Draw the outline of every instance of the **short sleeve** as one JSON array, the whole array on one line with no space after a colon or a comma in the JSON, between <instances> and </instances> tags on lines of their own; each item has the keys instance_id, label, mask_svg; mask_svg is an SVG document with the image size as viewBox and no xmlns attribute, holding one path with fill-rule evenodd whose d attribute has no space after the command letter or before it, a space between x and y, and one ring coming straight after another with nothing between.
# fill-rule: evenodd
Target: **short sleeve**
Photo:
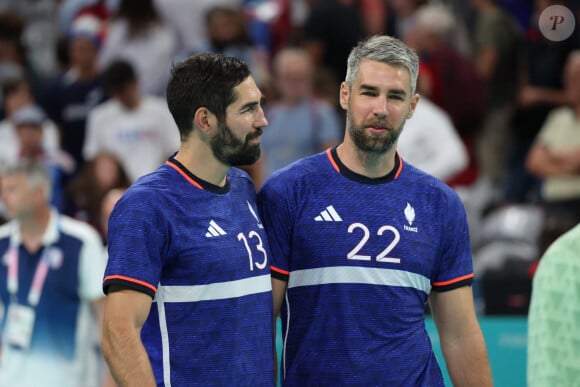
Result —
<instances>
[{"instance_id":1,"label":"short sleeve","mask_svg":"<svg viewBox=\"0 0 580 387\"><path fill-rule=\"evenodd\" d=\"M549 146L552 140L553 134L556 131L563 125L565 125L564 118L567 112L566 110L556 109L549 114L541 128L537 136L536 141L545 146Z\"/></svg>"},{"instance_id":2,"label":"short sleeve","mask_svg":"<svg viewBox=\"0 0 580 387\"><path fill-rule=\"evenodd\" d=\"M163 262L167 248L167 219L157 211L158 201L153 192L130 190L119 200L110 216L108 231L108 259L103 286L104 293L108 293L109 287L114 284L140 291L153 297L159 284Z\"/></svg>"},{"instance_id":3,"label":"short sleeve","mask_svg":"<svg viewBox=\"0 0 580 387\"><path fill-rule=\"evenodd\" d=\"M266 181L258 193L257 199L258 209L265 228L272 253L271 269L274 276L277 273L282 275L282 279L286 279L290 269L290 250L295 214L295 206L292 202L293 194L286 185L281 184L280 174L274 174L271 178Z\"/></svg>"},{"instance_id":4,"label":"short sleeve","mask_svg":"<svg viewBox=\"0 0 580 387\"><path fill-rule=\"evenodd\" d=\"M448 200L448 204L443 214L446 218L443 224L443 228L441 232L442 245L441 246L441 255L438 266L435 271L435 276L432 281L433 290L438 291L445 291L471 284L473 280L473 264L471 250L469 231L464 207L456 193L449 188Z\"/></svg>"}]
</instances>

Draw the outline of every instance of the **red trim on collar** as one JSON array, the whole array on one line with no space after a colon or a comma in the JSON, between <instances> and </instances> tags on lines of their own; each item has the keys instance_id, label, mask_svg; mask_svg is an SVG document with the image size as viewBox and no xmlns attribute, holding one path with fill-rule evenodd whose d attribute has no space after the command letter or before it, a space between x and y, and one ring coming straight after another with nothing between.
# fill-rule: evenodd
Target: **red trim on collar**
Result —
<instances>
[{"instance_id":1,"label":"red trim on collar","mask_svg":"<svg viewBox=\"0 0 580 387\"><path fill-rule=\"evenodd\" d=\"M340 170L336 162L333 158L331 151L331 148L330 148L328 149L327 149L326 153L329 160L335 170L340 173Z\"/></svg>"},{"instance_id":2,"label":"red trim on collar","mask_svg":"<svg viewBox=\"0 0 580 387\"><path fill-rule=\"evenodd\" d=\"M165 165L167 165L175 170L191 184L197 188L203 190L205 189L198 183L189 176L178 166L173 163L169 161L165 161Z\"/></svg>"}]
</instances>

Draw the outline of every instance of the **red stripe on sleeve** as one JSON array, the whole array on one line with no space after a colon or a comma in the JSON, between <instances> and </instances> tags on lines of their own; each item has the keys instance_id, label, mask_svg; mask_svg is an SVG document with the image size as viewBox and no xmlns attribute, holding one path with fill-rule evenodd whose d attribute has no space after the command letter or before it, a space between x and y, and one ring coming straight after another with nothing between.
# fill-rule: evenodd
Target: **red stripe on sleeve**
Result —
<instances>
[{"instance_id":1,"label":"red stripe on sleeve","mask_svg":"<svg viewBox=\"0 0 580 387\"><path fill-rule=\"evenodd\" d=\"M439 282L434 282L433 285L436 286L445 286L462 281L474 277L474 274L472 273L467 275L466 275L453 279L447 281Z\"/></svg>"},{"instance_id":2,"label":"red stripe on sleeve","mask_svg":"<svg viewBox=\"0 0 580 387\"><path fill-rule=\"evenodd\" d=\"M146 287L150 289L155 293L157 291L156 287L148 283L132 278L124 276L118 275L112 275L104 278L104 282L111 280L117 279L125 281L130 282Z\"/></svg>"},{"instance_id":3,"label":"red stripe on sleeve","mask_svg":"<svg viewBox=\"0 0 580 387\"><path fill-rule=\"evenodd\" d=\"M287 271L277 268L273 266L270 266L270 270L285 275L289 275L289 271Z\"/></svg>"}]
</instances>

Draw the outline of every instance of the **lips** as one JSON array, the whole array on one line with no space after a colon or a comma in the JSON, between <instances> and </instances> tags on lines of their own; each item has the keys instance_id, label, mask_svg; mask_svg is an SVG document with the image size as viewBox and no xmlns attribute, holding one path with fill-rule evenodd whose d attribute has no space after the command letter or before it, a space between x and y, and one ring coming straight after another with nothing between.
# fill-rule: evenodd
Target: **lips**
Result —
<instances>
[{"instance_id":1,"label":"lips","mask_svg":"<svg viewBox=\"0 0 580 387\"><path fill-rule=\"evenodd\" d=\"M261 129L257 129L255 133L251 134L250 133L247 137L247 140L250 141L257 139L263 134L263 130Z\"/></svg>"},{"instance_id":2,"label":"lips","mask_svg":"<svg viewBox=\"0 0 580 387\"><path fill-rule=\"evenodd\" d=\"M366 125L366 128L381 130L390 130L390 129L387 125L380 123L371 123L373 124Z\"/></svg>"}]
</instances>

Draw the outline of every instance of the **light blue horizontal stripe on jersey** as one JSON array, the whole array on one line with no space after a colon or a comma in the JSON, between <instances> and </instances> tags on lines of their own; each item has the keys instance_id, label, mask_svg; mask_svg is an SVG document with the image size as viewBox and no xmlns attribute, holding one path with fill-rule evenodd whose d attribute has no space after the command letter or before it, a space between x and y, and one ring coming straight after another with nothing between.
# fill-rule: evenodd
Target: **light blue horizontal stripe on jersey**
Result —
<instances>
[{"instance_id":1,"label":"light blue horizontal stripe on jersey","mask_svg":"<svg viewBox=\"0 0 580 387\"><path fill-rule=\"evenodd\" d=\"M215 283L205 285L183 286L166 286L160 285L155 296L155 302L189 302L208 301L224 299L231 299L253 294L257 294L271 291L271 278L269 273L261 276L247 278L239 280Z\"/></svg>"},{"instance_id":2,"label":"light blue horizontal stripe on jersey","mask_svg":"<svg viewBox=\"0 0 580 387\"><path fill-rule=\"evenodd\" d=\"M288 288L307 286L331 284L362 284L392 286L407 287L413 288L429 294L431 287L430 279L422 275L406 271L391 269L370 268L351 266L340 266L338 267L329 267L291 271L288 283Z\"/></svg>"}]
</instances>

